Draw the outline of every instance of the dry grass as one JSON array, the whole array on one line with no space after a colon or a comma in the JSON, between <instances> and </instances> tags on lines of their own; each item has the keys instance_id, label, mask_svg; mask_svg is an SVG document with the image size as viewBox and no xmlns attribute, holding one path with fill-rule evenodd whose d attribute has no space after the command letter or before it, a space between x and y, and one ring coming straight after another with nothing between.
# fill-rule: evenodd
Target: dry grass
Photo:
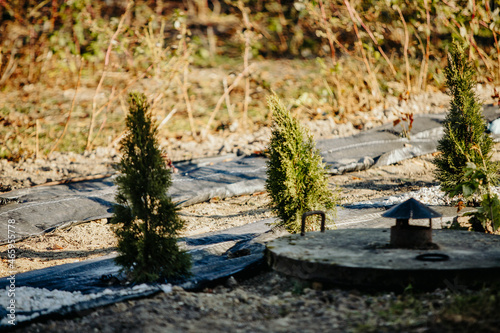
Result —
<instances>
[{"instance_id":1,"label":"dry grass","mask_svg":"<svg viewBox=\"0 0 500 333\"><path fill-rule=\"evenodd\" d=\"M368 6L361 0L324 0L319 2L271 3L256 0L232 2L210 1L127 1L108 6L88 0L67 1L59 0L40 2L22 0L13 2L0 1L0 15L6 19L0 23L0 97L0 158L18 160L32 156L43 157L56 150L81 152L95 147L116 145L123 133L127 93L134 90L147 93L161 127L161 136L203 140L210 132L225 130L251 131L262 125L270 125L265 98L272 89L288 103L294 114L306 120L330 116L339 122L351 121L361 112L368 113L392 95L406 100L412 95L444 88L442 71L449 42L455 38L469 45L469 57L477 66L480 82L498 83L500 79L498 9L487 2L467 7L457 1L437 2L396 2L393 7L382 1Z\"/></svg>"}]
</instances>

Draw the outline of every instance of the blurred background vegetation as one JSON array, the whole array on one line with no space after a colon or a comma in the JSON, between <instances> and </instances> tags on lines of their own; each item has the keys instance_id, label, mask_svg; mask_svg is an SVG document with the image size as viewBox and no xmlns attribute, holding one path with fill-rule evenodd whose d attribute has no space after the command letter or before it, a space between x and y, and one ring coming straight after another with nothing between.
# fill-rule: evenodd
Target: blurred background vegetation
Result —
<instances>
[{"instance_id":1,"label":"blurred background vegetation","mask_svg":"<svg viewBox=\"0 0 500 333\"><path fill-rule=\"evenodd\" d=\"M498 85L500 81L500 0L439 1L431 0L387 0L383 1L337 0L282 0L274 1L252 0L185 0L181 1L123 0L0 0L0 158L18 160L29 157L42 157L54 151L85 151L100 146L115 146L125 130L126 98L128 92L134 90L146 93L160 124L160 132L163 136L201 141L215 131L222 135L229 131L252 131L271 122L264 98L273 90L286 101L296 116L311 119L331 117L337 122L353 122L360 130L364 124L352 115L368 113L390 96L405 100L414 95L445 90L442 70L446 64L446 53L454 38L468 46L468 57L477 67L479 83Z\"/></svg>"}]
</instances>

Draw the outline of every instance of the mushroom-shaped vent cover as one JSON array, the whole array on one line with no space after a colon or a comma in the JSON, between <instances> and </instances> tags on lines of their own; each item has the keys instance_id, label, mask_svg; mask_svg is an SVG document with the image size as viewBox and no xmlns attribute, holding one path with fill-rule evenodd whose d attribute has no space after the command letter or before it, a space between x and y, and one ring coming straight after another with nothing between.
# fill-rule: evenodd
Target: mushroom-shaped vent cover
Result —
<instances>
[{"instance_id":1,"label":"mushroom-shaped vent cover","mask_svg":"<svg viewBox=\"0 0 500 333\"><path fill-rule=\"evenodd\" d=\"M398 205L393 207L381 215L384 217L400 219L428 219L432 218L441 217L442 215L434 210L428 207L412 197L406 201Z\"/></svg>"}]
</instances>

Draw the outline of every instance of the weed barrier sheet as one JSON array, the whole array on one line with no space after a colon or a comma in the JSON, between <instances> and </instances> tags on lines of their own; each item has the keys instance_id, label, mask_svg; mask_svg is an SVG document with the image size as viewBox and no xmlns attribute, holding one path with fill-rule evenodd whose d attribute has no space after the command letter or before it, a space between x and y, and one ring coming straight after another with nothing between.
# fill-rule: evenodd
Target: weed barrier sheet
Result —
<instances>
[{"instance_id":1,"label":"weed barrier sheet","mask_svg":"<svg viewBox=\"0 0 500 333\"><path fill-rule=\"evenodd\" d=\"M15 220L16 240L51 231L56 228L68 227L72 224L112 217L116 188L113 181L115 175L105 178L57 185L41 186L16 190L0 195L10 203L0 206L0 245L8 242L8 220ZM445 115L416 115L409 138L403 137L401 132L402 126L389 124L348 137L323 140L317 141L317 146L331 174L339 174L392 164L418 156L435 152L443 131L441 124ZM265 191L266 171L266 157L254 156L237 157L233 155L202 159L176 164L179 172L172 175L172 185L168 192L179 206L187 206L206 201L216 197L223 198ZM499 108L495 106L484 106L484 115L489 122L500 117Z\"/></svg>"}]
</instances>

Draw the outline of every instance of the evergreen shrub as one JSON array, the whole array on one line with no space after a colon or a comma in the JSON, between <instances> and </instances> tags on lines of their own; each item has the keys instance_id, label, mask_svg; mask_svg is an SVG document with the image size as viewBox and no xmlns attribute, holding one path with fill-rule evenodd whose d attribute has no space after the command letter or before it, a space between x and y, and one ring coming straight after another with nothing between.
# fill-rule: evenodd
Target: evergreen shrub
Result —
<instances>
[{"instance_id":1,"label":"evergreen shrub","mask_svg":"<svg viewBox=\"0 0 500 333\"><path fill-rule=\"evenodd\" d=\"M177 214L177 208L166 193L171 183L171 172L167 169L157 142L157 128L152 120L149 105L144 94L132 93L129 97L129 113L126 119L126 123L128 132L121 142L121 148L122 158L117 168L120 173L116 180L118 190L112 223L121 223L123 226L115 228L115 233L118 239L118 256L115 260L134 282L149 282L161 279L177 278L185 275L189 275L191 262L188 254L178 248L177 237L184 224Z\"/></svg>"},{"instance_id":2,"label":"evergreen shrub","mask_svg":"<svg viewBox=\"0 0 500 333\"><path fill-rule=\"evenodd\" d=\"M436 167L436 176L446 194L452 198L457 196L466 202L480 202L477 211L464 214L472 217L470 222L474 230L481 231L495 232L500 226L500 201L497 194L493 193L492 187L498 184L498 163L491 161L493 141L486 131L486 122L482 114L482 106L473 90L477 82L474 80L475 70L467 59L463 47L455 41L448 56L448 64L445 69L446 81L451 98L450 109L444 123L445 134L438 144L438 149L442 152L434 160Z\"/></svg>"},{"instance_id":3,"label":"evergreen shrub","mask_svg":"<svg viewBox=\"0 0 500 333\"><path fill-rule=\"evenodd\" d=\"M448 89L448 93L451 97L450 108L443 125L444 129L444 135L438 143L438 151L442 152L433 160L436 167L436 178L440 181L442 189L449 195L453 192L454 195L464 195L469 198L470 188L466 186L457 187L457 185L466 183L469 179L467 171L468 162L483 168L490 179L496 178L497 167L491 160L491 152L493 141L486 131L486 122L482 114L482 106L474 90L476 83L474 78L475 70L471 63L467 60L463 47L456 41L452 46L451 51L448 55L448 64L445 70L446 82Z\"/></svg>"},{"instance_id":4,"label":"evergreen shrub","mask_svg":"<svg viewBox=\"0 0 500 333\"><path fill-rule=\"evenodd\" d=\"M278 225L286 228L288 232L295 233L300 232L302 213L313 210L327 210L330 216L335 213L335 208L338 200L336 195L328 187L328 175L321 157L315 146L315 142L311 135L307 133L293 117L276 95L271 95L267 100L273 116L273 126L269 149L269 160L267 164L267 175L266 188L271 198L271 207L279 218ZM318 230L319 218L307 226L307 230Z\"/></svg>"}]
</instances>

